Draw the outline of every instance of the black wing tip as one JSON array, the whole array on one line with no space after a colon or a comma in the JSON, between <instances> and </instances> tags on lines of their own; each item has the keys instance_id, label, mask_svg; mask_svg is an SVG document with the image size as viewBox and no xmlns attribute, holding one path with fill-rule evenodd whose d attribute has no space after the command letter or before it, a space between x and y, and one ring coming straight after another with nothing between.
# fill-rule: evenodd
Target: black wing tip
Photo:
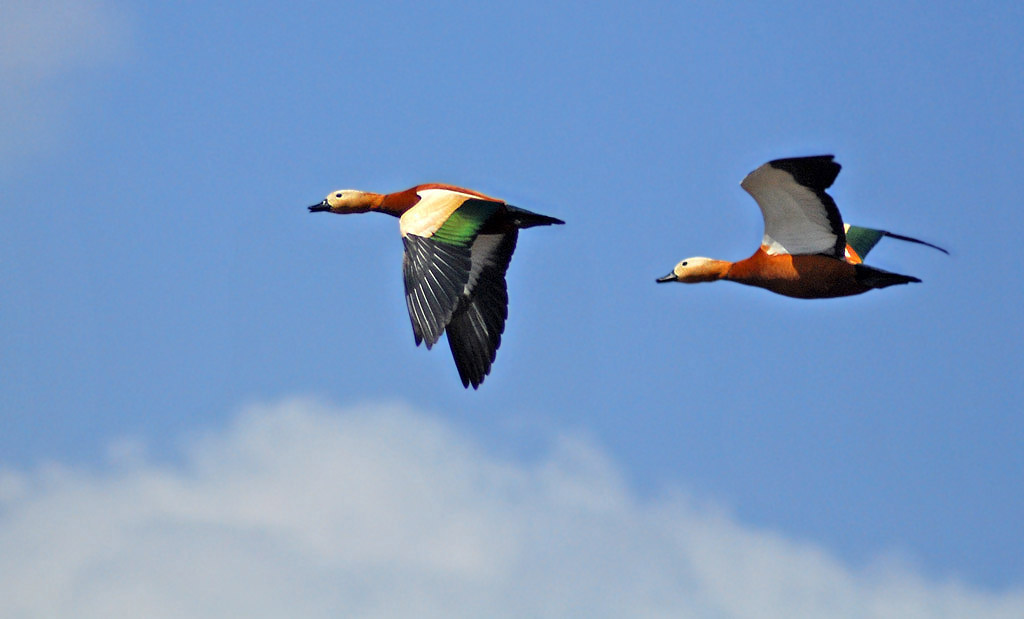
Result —
<instances>
[{"instance_id":1,"label":"black wing tip","mask_svg":"<svg viewBox=\"0 0 1024 619\"><path fill-rule=\"evenodd\" d=\"M833 184L841 169L841 165L834 161L834 154L777 159L767 162L771 167L785 171L792 175L797 183L816 191L823 191Z\"/></svg>"},{"instance_id":2,"label":"black wing tip","mask_svg":"<svg viewBox=\"0 0 1024 619\"><path fill-rule=\"evenodd\" d=\"M471 384L474 390L479 388L491 371L500 342L500 335L493 347L489 346L490 342L469 340L465 334L457 334L453 342L453 335L450 328L447 333L454 361L464 388L468 389Z\"/></svg>"},{"instance_id":3,"label":"black wing tip","mask_svg":"<svg viewBox=\"0 0 1024 619\"><path fill-rule=\"evenodd\" d=\"M776 168L779 165L787 165L807 163L808 164L827 165L833 163L836 165L841 165L834 162L835 154L822 154L820 155L815 155L796 157L780 158L769 161L769 164Z\"/></svg>"},{"instance_id":4,"label":"black wing tip","mask_svg":"<svg viewBox=\"0 0 1024 619\"><path fill-rule=\"evenodd\" d=\"M456 367L459 373L462 384L465 389L469 389L470 385L475 391L482 385L485 379L489 375L491 368L490 362L480 371L474 368L464 367L456 358Z\"/></svg>"},{"instance_id":5,"label":"black wing tip","mask_svg":"<svg viewBox=\"0 0 1024 619\"><path fill-rule=\"evenodd\" d=\"M474 391L478 390L480 386L483 382L485 377L481 377L477 379L468 379L463 376L462 381L463 387L468 390L471 386Z\"/></svg>"},{"instance_id":6,"label":"black wing tip","mask_svg":"<svg viewBox=\"0 0 1024 619\"><path fill-rule=\"evenodd\" d=\"M464 387L468 389L471 384L476 390L490 373L501 344L501 336L504 329L504 311L500 316L482 312L477 299L455 314L446 329L446 333L453 359Z\"/></svg>"}]
</instances>

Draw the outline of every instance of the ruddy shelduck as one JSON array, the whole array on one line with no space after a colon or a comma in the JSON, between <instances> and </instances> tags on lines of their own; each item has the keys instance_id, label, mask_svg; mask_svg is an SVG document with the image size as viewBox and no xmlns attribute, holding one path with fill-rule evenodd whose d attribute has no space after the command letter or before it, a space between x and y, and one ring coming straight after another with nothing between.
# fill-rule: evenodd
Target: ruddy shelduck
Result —
<instances>
[{"instance_id":1,"label":"ruddy shelduck","mask_svg":"<svg viewBox=\"0 0 1024 619\"><path fill-rule=\"evenodd\" d=\"M429 350L445 331L463 386L477 388L489 373L501 340L507 317L508 299L505 275L516 246L519 229L541 225L564 224L561 220L528 211L475 191L445 184L423 184L397 193L381 194L350 190L333 191L318 204L308 207L311 212L323 211L342 214L376 211L399 217L400 230L405 249L403 263L405 294L416 345L424 341Z\"/></svg>"},{"instance_id":2,"label":"ruddy shelduck","mask_svg":"<svg viewBox=\"0 0 1024 619\"><path fill-rule=\"evenodd\" d=\"M736 263L702 257L689 258L678 263L672 272L656 281L691 283L726 280L764 288L782 295L799 298L827 298L860 294L872 289L921 281L916 277L889 272L862 264L863 256L884 236L926 245L947 253L944 249L917 239L880 230L845 225L833 199L825 190L832 185L841 168L832 155L815 156L772 160L751 172L740 184L759 204L764 220L764 234L761 245L751 257Z\"/></svg>"}]
</instances>

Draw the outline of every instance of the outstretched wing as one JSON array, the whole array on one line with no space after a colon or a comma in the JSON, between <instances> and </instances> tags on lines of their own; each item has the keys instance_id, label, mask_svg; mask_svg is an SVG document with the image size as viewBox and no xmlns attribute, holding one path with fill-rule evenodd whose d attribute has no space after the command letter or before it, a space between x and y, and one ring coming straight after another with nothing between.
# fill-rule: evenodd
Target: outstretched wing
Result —
<instances>
[{"instance_id":1,"label":"outstretched wing","mask_svg":"<svg viewBox=\"0 0 1024 619\"><path fill-rule=\"evenodd\" d=\"M504 233L479 234L471 247L472 267L469 280L447 327L448 341L457 367L464 386L477 388L489 372L501 341L508 310L508 299L505 275L517 242L518 230L514 228Z\"/></svg>"},{"instance_id":2,"label":"outstretched wing","mask_svg":"<svg viewBox=\"0 0 1024 619\"><path fill-rule=\"evenodd\" d=\"M405 252L403 260L403 269L406 299L416 344L425 341L427 348L432 347L440 337L450 319L469 277L471 266L470 248L466 247L452 246L427 238L410 234L403 237Z\"/></svg>"},{"instance_id":3,"label":"outstretched wing","mask_svg":"<svg viewBox=\"0 0 1024 619\"><path fill-rule=\"evenodd\" d=\"M761 209L765 224L765 231L762 243L768 254L824 254L843 259L846 241L841 215L833 199L825 190L832 185L841 168L832 155L819 156L773 160L754 170L741 182L741 186L755 199Z\"/></svg>"},{"instance_id":4,"label":"outstretched wing","mask_svg":"<svg viewBox=\"0 0 1024 619\"><path fill-rule=\"evenodd\" d=\"M437 342L449 322L470 282L473 269L472 248L480 229L490 216L501 207L502 203L481 199L471 195L445 189L427 189L419 192L420 201L401 216L400 223L405 249L403 271L407 304L417 345L424 340L428 348Z\"/></svg>"}]
</instances>

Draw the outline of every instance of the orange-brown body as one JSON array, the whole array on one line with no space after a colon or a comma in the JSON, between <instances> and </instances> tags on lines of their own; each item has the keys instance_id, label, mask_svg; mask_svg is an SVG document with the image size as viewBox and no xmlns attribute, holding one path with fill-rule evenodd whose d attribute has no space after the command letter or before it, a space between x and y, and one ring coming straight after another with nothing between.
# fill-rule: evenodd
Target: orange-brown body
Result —
<instances>
[{"instance_id":1,"label":"orange-brown body","mask_svg":"<svg viewBox=\"0 0 1024 619\"><path fill-rule=\"evenodd\" d=\"M762 246L750 258L734 263L729 263L721 278L749 285L761 287L783 295L798 298L826 298L856 295L872 289L857 279L856 267L851 263L828 256L818 255L795 255L785 254L769 255Z\"/></svg>"},{"instance_id":2,"label":"orange-brown body","mask_svg":"<svg viewBox=\"0 0 1024 619\"><path fill-rule=\"evenodd\" d=\"M421 198L418 192L431 189L441 189L461 193L496 202L504 202L499 199L491 197L479 192L451 185L436 183L422 184L403 191L384 195L378 194L366 194L372 198L368 203L368 210L376 210L397 216L400 216L417 204Z\"/></svg>"},{"instance_id":3,"label":"orange-brown body","mask_svg":"<svg viewBox=\"0 0 1024 619\"><path fill-rule=\"evenodd\" d=\"M725 280L763 288L781 295L805 299L842 297L860 294L872 289L920 281L914 277L892 273L849 260L820 254L771 254L767 246L762 245L751 257L735 263L727 261L700 257L690 258L679 263L670 274L656 281L663 282L695 283Z\"/></svg>"}]
</instances>

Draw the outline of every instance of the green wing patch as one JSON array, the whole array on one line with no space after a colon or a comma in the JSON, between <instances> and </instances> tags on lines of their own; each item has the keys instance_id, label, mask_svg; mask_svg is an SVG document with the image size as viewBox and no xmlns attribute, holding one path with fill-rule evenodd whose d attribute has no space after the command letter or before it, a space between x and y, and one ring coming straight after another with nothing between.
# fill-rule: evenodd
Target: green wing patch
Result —
<instances>
[{"instance_id":1,"label":"green wing patch","mask_svg":"<svg viewBox=\"0 0 1024 619\"><path fill-rule=\"evenodd\" d=\"M874 229L850 225L846 232L846 238L847 242L863 260L868 253L879 241L885 234L883 231Z\"/></svg>"},{"instance_id":2,"label":"green wing patch","mask_svg":"<svg viewBox=\"0 0 1024 619\"><path fill-rule=\"evenodd\" d=\"M460 247L470 247L483 224L501 207L500 203L476 199L468 199L451 214L444 224L433 233L430 238L439 242Z\"/></svg>"}]
</instances>

